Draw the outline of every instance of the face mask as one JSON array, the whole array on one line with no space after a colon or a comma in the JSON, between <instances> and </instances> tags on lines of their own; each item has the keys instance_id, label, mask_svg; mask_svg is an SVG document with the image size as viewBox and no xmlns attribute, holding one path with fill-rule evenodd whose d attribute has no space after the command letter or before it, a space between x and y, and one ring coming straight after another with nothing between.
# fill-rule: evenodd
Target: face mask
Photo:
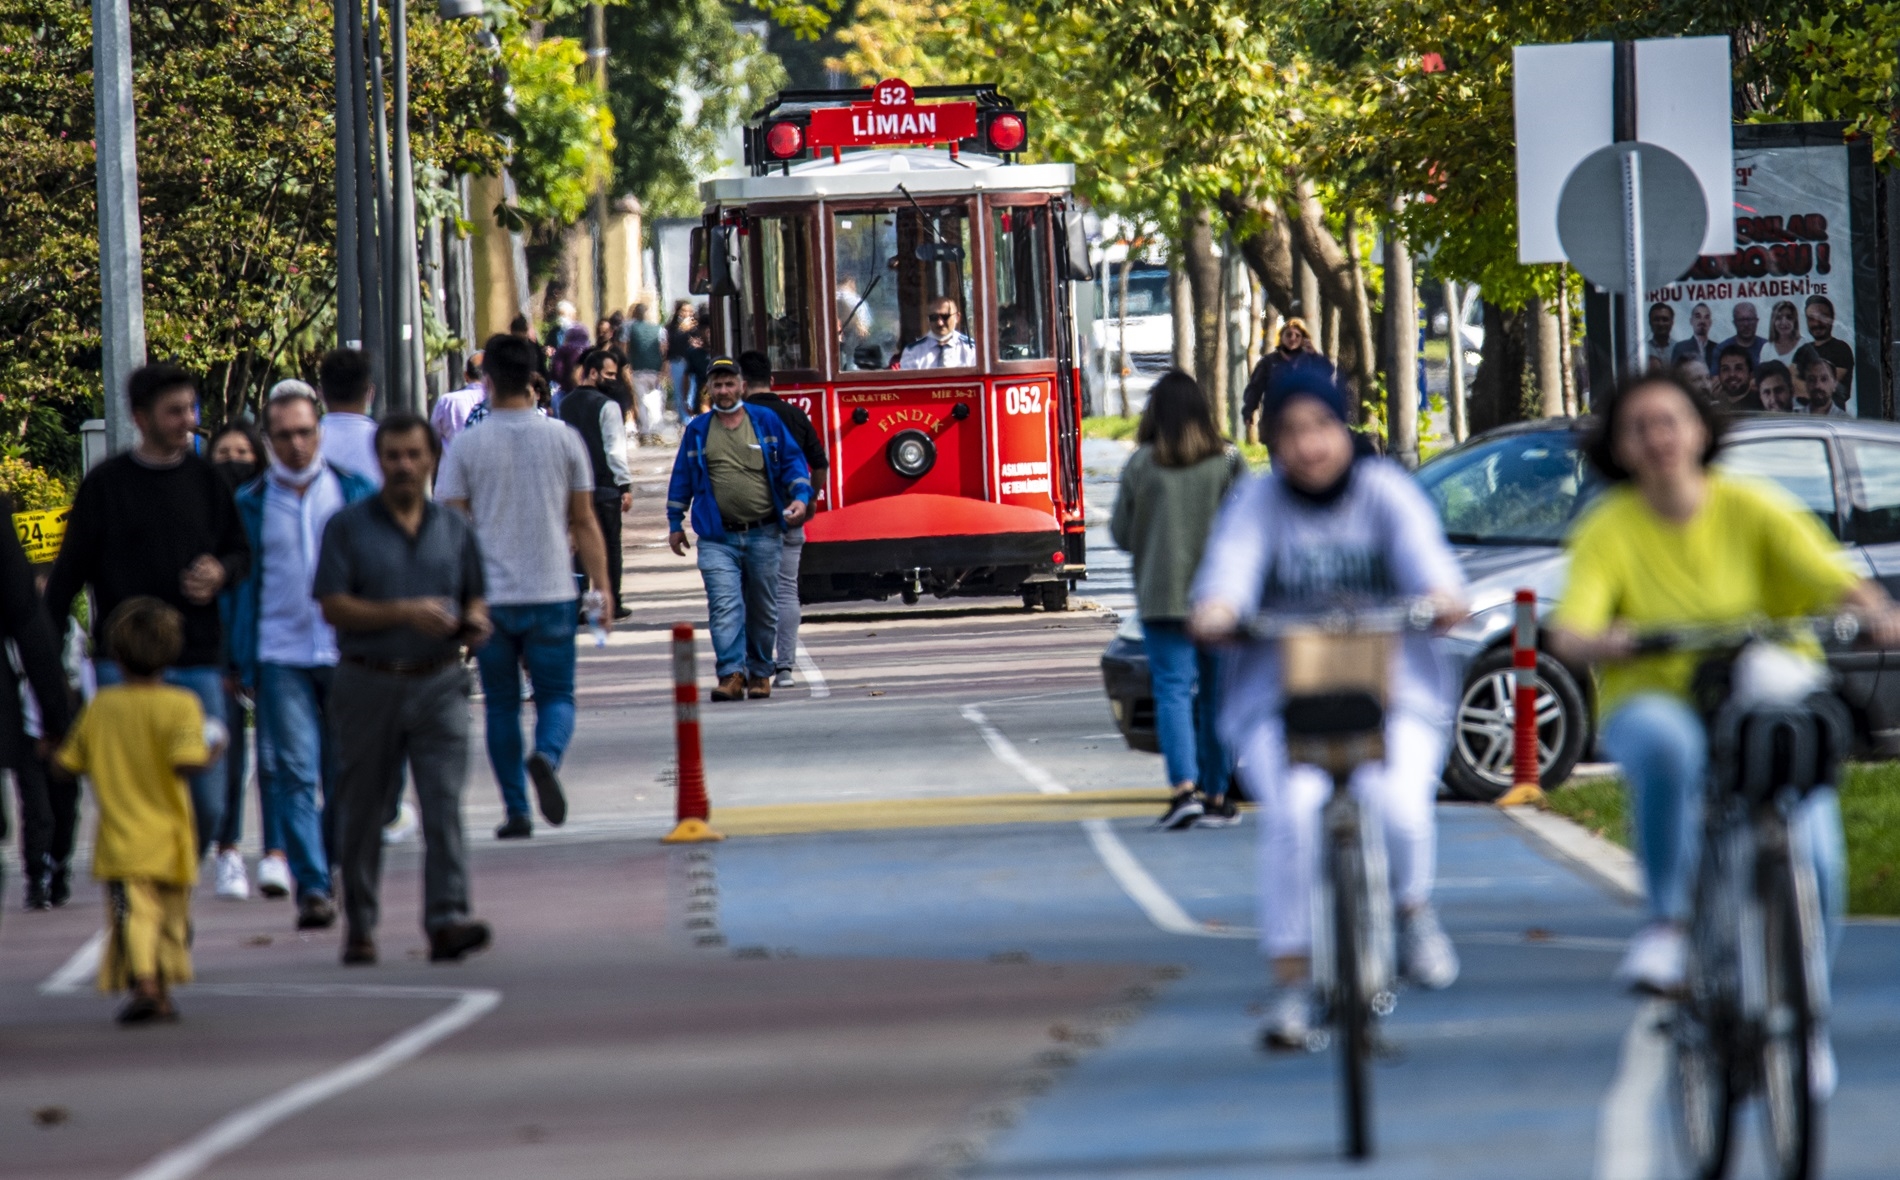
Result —
<instances>
[{"instance_id":1,"label":"face mask","mask_svg":"<svg viewBox=\"0 0 1900 1180\"><path fill-rule=\"evenodd\" d=\"M230 488L234 489L249 481L256 473L254 465L250 463L234 461L223 461L214 464L214 467Z\"/></svg>"}]
</instances>

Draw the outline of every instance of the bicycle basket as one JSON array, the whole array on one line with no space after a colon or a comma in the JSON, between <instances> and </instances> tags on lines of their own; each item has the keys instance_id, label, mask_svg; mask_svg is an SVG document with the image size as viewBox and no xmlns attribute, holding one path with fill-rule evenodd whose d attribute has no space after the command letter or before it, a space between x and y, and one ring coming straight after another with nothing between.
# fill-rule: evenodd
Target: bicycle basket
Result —
<instances>
[{"instance_id":1,"label":"bicycle basket","mask_svg":"<svg viewBox=\"0 0 1900 1180\"><path fill-rule=\"evenodd\" d=\"M1395 637L1389 634L1337 634L1317 629L1288 631L1281 643L1285 727L1290 735L1330 736L1381 731L1387 694L1389 671Z\"/></svg>"},{"instance_id":2,"label":"bicycle basket","mask_svg":"<svg viewBox=\"0 0 1900 1180\"><path fill-rule=\"evenodd\" d=\"M1838 782L1840 767L1849 751L1853 731L1844 705L1832 693L1815 693L1800 705L1750 708L1725 707L1719 711L1711 728L1716 757L1712 761L1718 788L1738 793L1752 803L1760 803L1787 787L1801 794Z\"/></svg>"}]
</instances>

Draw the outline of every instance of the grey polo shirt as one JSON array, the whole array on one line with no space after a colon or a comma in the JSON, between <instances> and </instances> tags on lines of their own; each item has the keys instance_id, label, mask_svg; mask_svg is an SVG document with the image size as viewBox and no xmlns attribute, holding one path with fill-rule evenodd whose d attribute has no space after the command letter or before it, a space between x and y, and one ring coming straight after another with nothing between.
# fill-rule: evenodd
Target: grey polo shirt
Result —
<instances>
[{"instance_id":1,"label":"grey polo shirt","mask_svg":"<svg viewBox=\"0 0 1900 1180\"><path fill-rule=\"evenodd\" d=\"M325 528L312 591L315 598L344 593L373 602L416 597L445 598L459 606L486 594L481 555L471 524L460 514L425 501L421 525L413 539L397 524L377 495L337 511ZM438 639L406 626L370 631L337 631L338 649L342 656L378 660L427 661L455 658L459 652L459 639Z\"/></svg>"}]
</instances>

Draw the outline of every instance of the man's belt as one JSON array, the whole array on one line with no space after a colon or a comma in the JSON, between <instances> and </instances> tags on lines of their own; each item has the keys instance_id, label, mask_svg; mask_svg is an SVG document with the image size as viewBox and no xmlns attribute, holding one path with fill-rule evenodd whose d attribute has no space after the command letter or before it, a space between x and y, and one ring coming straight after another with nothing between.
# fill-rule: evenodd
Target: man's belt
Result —
<instances>
[{"instance_id":1,"label":"man's belt","mask_svg":"<svg viewBox=\"0 0 1900 1180\"><path fill-rule=\"evenodd\" d=\"M426 660L379 659L352 655L343 655L341 662L379 673L408 677L422 677L432 674L458 662L457 656Z\"/></svg>"},{"instance_id":2,"label":"man's belt","mask_svg":"<svg viewBox=\"0 0 1900 1180\"><path fill-rule=\"evenodd\" d=\"M770 525L776 525L780 522L776 516L769 516L747 523L740 523L729 520L722 519L722 525L725 531L729 533L738 532L742 533Z\"/></svg>"}]
</instances>

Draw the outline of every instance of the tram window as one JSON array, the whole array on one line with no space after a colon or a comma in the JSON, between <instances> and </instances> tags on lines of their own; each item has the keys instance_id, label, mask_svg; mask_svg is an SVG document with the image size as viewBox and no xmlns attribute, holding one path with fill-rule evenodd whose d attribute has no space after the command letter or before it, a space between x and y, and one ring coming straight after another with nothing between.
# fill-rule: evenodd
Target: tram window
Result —
<instances>
[{"instance_id":1,"label":"tram window","mask_svg":"<svg viewBox=\"0 0 1900 1180\"><path fill-rule=\"evenodd\" d=\"M746 321L739 336L746 347L764 350L775 371L816 369L816 354L813 345L813 318L807 305L813 261L805 225L799 218L754 217L745 238L750 256L741 267L742 285L740 301Z\"/></svg>"},{"instance_id":2,"label":"tram window","mask_svg":"<svg viewBox=\"0 0 1900 1180\"><path fill-rule=\"evenodd\" d=\"M1048 258L1048 206L998 208L992 211L993 269L996 286L995 298L998 357L1005 362L1049 358L1050 286Z\"/></svg>"},{"instance_id":3,"label":"tram window","mask_svg":"<svg viewBox=\"0 0 1900 1180\"><path fill-rule=\"evenodd\" d=\"M969 255L972 234L963 206L903 207L833 213L834 289L837 366L842 371L882 370L899 367L909 347L911 367L974 367L975 351L968 339L972 301ZM932 315L949 315L952 321L932 321ZM940 336L946 347L934 347Z\"/></svg>"}]
</instances>

